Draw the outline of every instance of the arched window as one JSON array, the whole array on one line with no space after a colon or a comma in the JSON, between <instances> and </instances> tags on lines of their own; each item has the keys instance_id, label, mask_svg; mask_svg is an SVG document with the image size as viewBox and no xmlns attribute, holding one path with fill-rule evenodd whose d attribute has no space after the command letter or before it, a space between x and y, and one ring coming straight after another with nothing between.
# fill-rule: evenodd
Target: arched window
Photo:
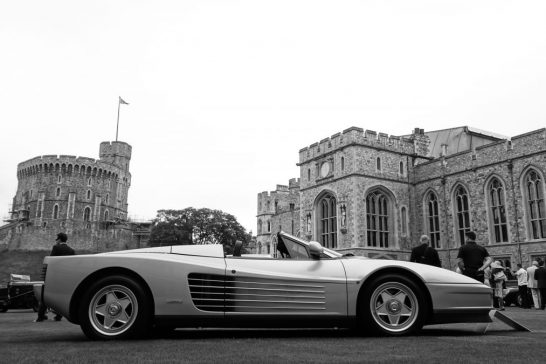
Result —
<instances>
[{"instance_id":1,"label":"arched window","mask_svg":"<svg viewBox=\"0 0 546 364\"><path fill-rule=\"evenodd\" d=\"M401 230L402 236L406 236L407 234L407 210L405 206L402 206L400 212L401 210Z\"/></svg>"},{"instance_id":2,"label":"arched window","mask_svg":"<svg viewBox=\"0 0 546 364\"><path fill-rule=\"evenodd\" d=\"M341 171L344 171L344 166L345 162L344 161L344 157L341 157Z\"/></svg>"},{"instance_id":3,"label":"arched window","mask_svg":"<svg viewBox=\"0 0 546 364\"><path fill-rule=\"evenodd\" d=\"M53 212L53 219L58 219L59 213L59 207L56 203L56 205L54 205Z\"/></svg>"},{"instance_id":4,"label":"arched window","mask_svg":"<svg viewBox=\"0 0 546 364\"><path fill-rule=\"evenodd\" d=\"M381 158L379 157L377 157L376 162L376 169L377 171L381 171Z\"/></svg>"},{"instance_id":5,"label":"arched window","mask_svg":"<svg viewBox=\"0 0 546 364\"><path fill-rule=\"evenodd\" d=\"M404 174L404 163L401 161L400 160L399 167L399 174L403 176Z\"/></svg>"},{"instance_id":6,"label":"arched window","mask_svg":"<svg viewBox=\"0 0 546 364\"><path fill-rule=\"evenodd\" d=\"M108 221L109 217L109 211L107 210L105 210L104 215L104 220L107 221Z\"/></svg>"},{"instance_id":7,"label":"arched window","mask_svg":"<svg viewBox=\"0 0 546 364\"><path fill-rule=\"evenodd\" d=\"M262 233L262 221L260 220L258 220L258 235Z\"/></svg>"},{"instance_id":8,"label":"arched window","mask_svg":"<svg viewBox=\"0 0 546 364\"><path fill-rule=\"evenodd\" d=\"M309 182L311 179L311 171L309 168L307 171L307 178Z\"/></svg>"},{"instance_id":9,"label":"arched window","mask_svg":"<svg viewBox=\"0 0 546 364\"><path fill-rule=\"evenodd\" d=\"M87 190L86 196L87 200L90 200L91 198L91 191L89 190Z\"/></svg>"},{"instance_id":10,"label":"arched window","mask_svg":"<svg viewBox=\"0 0 546 364\"><path fill-rule=\"evenodd\" d=\"M508 242L508 234L506 214L506 208L504 190L504 186L498 178L495 177L489 182L487 194L488 194L490 218L490 229L493 241L499 243L504 242Z\"/></svg>"},{"instance_id":11,"label":"arched window","mask_svg":"<svg viewBox=\"0 0 546 364\"><path fill-rule=\"evenodd\" d=\"M435 248L440 248L440 230L439 211L438 198L434 192L430 191L426 196L426 221L427 231L430 238L431 246Z\"/></svg>"},{"instance_id":12,"label":"arched window","mask_svg":"<svg viewBox=\"0 0 546 364\"><path fill-rule=\"evenodd\" d=\"M267 232L271 232L271 225L270 221L267 221Z\"/></svg>"},{"instance_id":13,"label":"arched window","mask_svg":"<svg viewBox=\"0 0 546 364\"><path fill-rule=\"evenodd\" d=\"M61 191L60 187L57 187L56 190L56 197L59 197L61 193Z\"/></svg>"},{"instance_id":14,"label":"arched window","mask_svg":"<svg viewBox=\"0 0 546 364\"><path fill-rule=\"evenodd\" d=\"M88 186L92 186L92 178L88 178L87 185Z\"/></svg>"},{"instance_id":15,"label":"arched window","mask_svg":"<svg viewBox=\"0 0 546 364\"><path fill-rule=\"evenodd\" d=\"M83 220L86 222L89 222L91 219L91 209L90 207L86 207L84 210Z\"/></svg>"},{"instance_id":16,"label":"arched window","mask_svg":"<svg viewBox=\"0 0 546 364\"><path fill-rule=\"evenodd\" d=\"M334 196L330 194L326 194L318 201L317 206L318 232L319 242L325 247L333 249L337 248L337 213L336 200Z\"/></svg>"},{"instance_id":17,"label":"arched window","mask_svg":"<svg viewBox=\"0 0 546 364\"><path fill-rule=\"evenodd\" d=\"M536 171L531 169L525 176L524 181L525 194L527 214L528 230L529 238L534 239L546 238L546 216L544 202L543 182L541 176Z\"/></svg>"},{"instance_id":18,"label":"arched window","mask_svg":"<svg viewBox=\"0 0 546 364\"><path fill-rule=\"evenodd\" d=\"M470 231L470 224L469 201L468 194L465 188L460 184L456 189L454 194L455 200L454 202L455 206L455 226L457 230L457 237L459 244L463 245L465 241L464 234L468 231Z\"/></svg>"},{"instance_id":19,"label":"arched window","mask_svg":"<svg viewBox=\"0 0 546 364\"><path fill-rule=\"evenodd\" d=\"M388 248L390 238L389 217L390 213L389 208L389 201L386 195L380 190L375 190L367 195L366 200L366 211L367 233L367 245L373 247Z\"/></svg>"}]
</instances>

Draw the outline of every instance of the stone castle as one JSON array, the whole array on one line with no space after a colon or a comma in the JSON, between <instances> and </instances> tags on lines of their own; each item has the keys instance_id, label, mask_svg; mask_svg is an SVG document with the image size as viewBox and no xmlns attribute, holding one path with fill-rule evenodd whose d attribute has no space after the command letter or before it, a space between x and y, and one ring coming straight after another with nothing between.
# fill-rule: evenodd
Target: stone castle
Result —
<instances>
[{"instance_id":1,"label":"stone castle","mask_svg":"<svg viewBox=\"0 0 546 364\"><path fill-rule=\"evenodd\" d=\"M11 250L50 250L54 243L56 234L61 231L66 232L69 237L69 244L78 251L87 252L99 252L141 247L147 245L150 222L136 223L128 220L128 193L131 182L131 175L129 171L132 149L130 145L124 142L101 142L98 160L90 158L67 155L45 155L28 160L19 164L17 168L18 185L7 224L0 227L0 248Z\"/></svg>"},{"instance_id":2,"label":"stone castle","mask_svg":"<svg viewBox=\"0 0 546 364\"><path fill-rule=\"evenodd\" d=\"M410 135L399 137L353 127L299 150L300 177L291 179L288 186L278 184L275 191L258 193L257 202L257 252L274 254L276 241L275 233L280 230L297 235L307 240L317 240L326 247L342 252L374 258L390 258L406 260L422 234L430 235L431 245L438 249L444 268L455 269L458 249L464 241L464 231L473 230L479 235L477 241L485 246L491 255L513 269L518 262L528 267L533 259L546 256L546 208L545 204L546 150L546 128L510 138L468 127L463 127L427 132L418 128Z\"/></svg>"}]
</instances>

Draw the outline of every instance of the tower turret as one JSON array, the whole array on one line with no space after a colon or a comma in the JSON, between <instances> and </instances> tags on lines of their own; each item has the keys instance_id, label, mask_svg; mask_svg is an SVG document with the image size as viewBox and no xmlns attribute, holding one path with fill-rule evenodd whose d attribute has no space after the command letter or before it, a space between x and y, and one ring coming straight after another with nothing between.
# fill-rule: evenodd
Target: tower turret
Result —
<instances>
[{"instance_id":1,"label":"tower turret","mask_svg":"<svg viewBox=\"0 0 546 364\"><path fill-rule=\"evenodd\" d=\"M131 160L132 147L128 144L124 142L116 141L111 142L101 142L100 146L99 155L100 160L105 162L110 163L120 168L125 171L129 171L130 158Z\"/></svg>"}]
</instances>

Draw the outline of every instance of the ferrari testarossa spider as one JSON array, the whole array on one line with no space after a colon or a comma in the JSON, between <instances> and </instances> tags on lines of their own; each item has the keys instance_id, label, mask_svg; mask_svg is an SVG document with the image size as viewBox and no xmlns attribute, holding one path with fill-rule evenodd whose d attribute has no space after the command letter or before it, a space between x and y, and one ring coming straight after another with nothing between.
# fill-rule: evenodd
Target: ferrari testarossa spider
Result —
<instances>
[{"instance_id":1,"label":"ferrari testarossa spider","mask_svg":"<svg viewBox=\"0 0 546 364\"><path fill-rule=\"evenodd\" d=\"M274 256L254 254L240 254L240 245L236 244L233 255L225 255L222 245L194 245L168 246L85 255L44 258L44 285L35 285L35 293L46 305L81 327L90 339L117 339L142 337L152 331L179 327L342 328L355 328L367 333L396 336L417 333L424 325L461 322L490 322L489 312L492 308L491 289L477 281L446 269L402 261L373 259L343 255L323 247L318 242L308 242L280 231Z\"/></svg>"}]
</instances>

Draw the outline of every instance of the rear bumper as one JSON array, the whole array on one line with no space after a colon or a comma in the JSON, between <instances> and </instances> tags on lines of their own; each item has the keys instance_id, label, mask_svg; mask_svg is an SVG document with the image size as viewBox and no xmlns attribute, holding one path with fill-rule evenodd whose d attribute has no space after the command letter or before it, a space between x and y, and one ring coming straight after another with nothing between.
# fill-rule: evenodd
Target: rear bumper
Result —
<instances>
[{"instance_id":1,"label":"rear bumper","mask_svg":"<svg viewBox=\"0 0 546 364\"><path fill-rule=\"evenodd\" d=\"M492 305L491 288L478 282L474 284L442 283L427 284L431 297L433 305L432 315L429 319L429 324L468 322L491 322L489 315Z\"/></svg>"}]
</instances>

